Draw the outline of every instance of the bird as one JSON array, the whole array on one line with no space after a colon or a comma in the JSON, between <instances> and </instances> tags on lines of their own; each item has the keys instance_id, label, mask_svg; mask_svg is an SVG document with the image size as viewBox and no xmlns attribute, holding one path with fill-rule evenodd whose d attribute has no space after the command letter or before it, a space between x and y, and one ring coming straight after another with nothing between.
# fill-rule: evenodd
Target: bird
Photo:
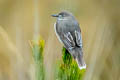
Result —
<instances>
[{"instance_id":1,"label":"bird","mask_svg":"<svg viewBox=\"0 0 120 80\"><path fill-rule=\"evenodd\" d=\"M71 12L65 10L63 11L62 11L57 14L50 15L53 17L56 17L57 19L54 25L54 29L58 39L59 39L59 40L64 46L72 56L77 63L80 70L82 69L86 69L86 64L84 60L83 53L83 49L82 38L81 29L80 29L78 21L76 19Z\"/></svg>"}]
</instances>

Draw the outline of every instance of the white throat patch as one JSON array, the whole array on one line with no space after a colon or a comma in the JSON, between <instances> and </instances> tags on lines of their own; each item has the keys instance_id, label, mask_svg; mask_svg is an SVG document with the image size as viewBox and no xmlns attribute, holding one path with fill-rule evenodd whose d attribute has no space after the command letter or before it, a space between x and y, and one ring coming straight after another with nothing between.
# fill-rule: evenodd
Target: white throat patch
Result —
<instances>
[{"instance_id":1,"label":"white throat patch","mask_svg":"<svg viewBox=\"0 0 120 80\"><path fill-rule=\"evenodd\" d=\"M69 19L62 18L58 18L58 20L67 20Z\"/></svg>"}]
</instances>

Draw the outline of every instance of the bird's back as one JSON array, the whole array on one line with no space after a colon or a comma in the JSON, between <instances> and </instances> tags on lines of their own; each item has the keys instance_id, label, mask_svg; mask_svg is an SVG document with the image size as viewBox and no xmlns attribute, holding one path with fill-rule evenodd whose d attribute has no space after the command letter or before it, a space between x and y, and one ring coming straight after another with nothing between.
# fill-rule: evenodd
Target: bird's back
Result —
<instances>
[{"instance_id":1,"label":"bird's back","mask_svg":"<svg viewBox=\"0 0 120 80\"><path fill-rule=\"evenodd\" d=\"M75 41L76 41L75 38L76 40L75 35L75 30L79 32L80 32L80 28L78 22L75 20L66 20L64 21L60 20L62 21L57 21L56 24L56 33L60 36L65 34L69 32L70 32L74 40Z\"/></svg>"}]
</instances>

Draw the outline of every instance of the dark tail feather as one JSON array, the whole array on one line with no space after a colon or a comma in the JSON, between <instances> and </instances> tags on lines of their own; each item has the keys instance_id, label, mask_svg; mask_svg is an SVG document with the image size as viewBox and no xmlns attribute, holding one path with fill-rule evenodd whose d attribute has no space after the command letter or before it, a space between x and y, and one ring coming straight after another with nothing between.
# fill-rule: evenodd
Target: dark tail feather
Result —
<instances>
[{"instance_id":1,"label":"dark tail feather","mask_svg":"<svg viewBox=\"0 0 120 80\"><path fill-rule=\"evenodd\" d=\"M86 66L83 55L82 48L73 48L75 49L68 50L76 61L80 69L86 69Z\"/></svg>"},{"instance_id":2,"label":"dark tail feather","mask_svg":"<svg viewBox=\"0 0 120 80\"><path fill-rule=\"evenodd\" d=\"M86 69L86 66L83 55L82 48L77 48L75 51L75 52L74 56L76 57L74 57L80 69Z\"/></svg>"},{"instance_id":3,"label":"dark tail feather","mask_svg":"<svg viewBox=\"0 0 120 80\"><path fill-rule=\"evenodd\" d=\"M78 54L78 56L76 56L76 60L78 65L80 69L86 69L86 65L84 59L82 55Z\"/></svg>"}]
</instances>

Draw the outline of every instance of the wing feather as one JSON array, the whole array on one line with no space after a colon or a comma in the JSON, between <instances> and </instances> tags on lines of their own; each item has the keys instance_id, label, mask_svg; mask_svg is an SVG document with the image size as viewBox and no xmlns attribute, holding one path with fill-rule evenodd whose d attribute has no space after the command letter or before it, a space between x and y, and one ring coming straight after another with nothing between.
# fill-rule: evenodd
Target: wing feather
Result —
<instances>
[{"instance_id":1,"label":"wing feather","mask_svg":"<svg viewBox=\"0 0 120 80\"><path fill-rule=\"evenodd\" d=\"M76 44L81 47L82 47L82 36L80 32L80 31L75 30L75 32Z\"/></svg>"}]
</instances>

